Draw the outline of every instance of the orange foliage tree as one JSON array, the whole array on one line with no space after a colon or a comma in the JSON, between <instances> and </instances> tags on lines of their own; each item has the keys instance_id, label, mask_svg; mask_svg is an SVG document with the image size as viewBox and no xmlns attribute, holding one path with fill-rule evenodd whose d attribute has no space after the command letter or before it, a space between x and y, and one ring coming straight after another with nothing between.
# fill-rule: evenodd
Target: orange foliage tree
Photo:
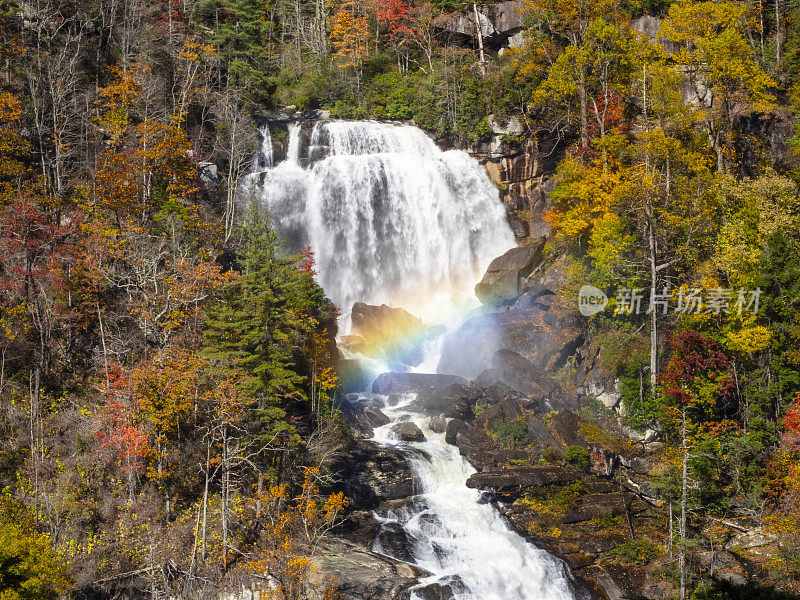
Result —
<instances>
[{"instance_id":1,"label":"orange foliage tree","mask_svg":"<svg viewBox=\"0 0 800 600\"><path fill-rule=\"evenodd\" d=\"M325 587L325 598L336 598L336 589L332 581L323 582L313 564L313 559L325 535L335 526L341 522L343 509L347 506L347 500L341 492L321 497L316 480L320 471L313 467L305 470L304 482L298 496L291 498L287 485L272 486L265 495L267 522L263 531L257 557L248 565L248 569L265 577L274 585L266 591L266 600L300 600L308 597L308 589Z\"/></svg>"},{"instance_id":2,"label":"orange foliage tree","mask_svg":"<svg viewBox=\"0 0 800 600\"><path fill-rule=\"evenodd\" d=\"M341 68L353 67L360 78L363 61L368 51L369 27L368 18L362 4L354 0L343 0L336 11L331 20L330 36L337 56L343 59Z\"/></svg>"}]
</instances>

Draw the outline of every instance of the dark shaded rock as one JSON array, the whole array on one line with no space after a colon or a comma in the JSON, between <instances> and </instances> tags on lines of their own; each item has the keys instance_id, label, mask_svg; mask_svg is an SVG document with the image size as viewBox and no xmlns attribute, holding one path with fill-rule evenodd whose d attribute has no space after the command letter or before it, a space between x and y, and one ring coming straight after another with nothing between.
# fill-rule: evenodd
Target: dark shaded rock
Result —
<instances>
[{"instance_id":1,"label":"dark shaded rock","mask_svg":"<svg viewBox=\"0 0 800 600\"><path fill-rule=\"evenodd\" d=\"M543 456L550 454L560 457L562 453L559 448L559 445L555 438L549 432L540 418L536 416L532 416L528 420L526 432L527 438L529 445L533 447L538 454Z\"/></svg>"},{"instance_id":2,"label":"dark shaded rock","mask_svg":"<svg viewBox=\"0 0 800 600\"><path fill-rule=\"evenodd\" d=\"M435 433L445 433L447 426L447 421L444 417L440 416L433 416L429 422L429 428Z\"/></svg>"},{"instance_id":3,"label":"dark shaded rock","mask_svg":"<svg viewBox=\"0 0 800 600\"><path fill-rule=\"evenodd\" d=\"M544 396L551 400L561 398L561 388L555 380L533 364L514 351L503 349L494 354L494 372L498 380L521 393L527 395Z\"/></svg>"},{"instance_id":4,"label":"dark shaded rock","mask_svg":"<svg viewBox=\"0 0 800 600\"><path fill-rule=\"evenodd\" d=\"M480 416L481 422L490 425L498 420L508 423L523 416L525 414L518 400L510 398L506 398L499 403L488 406Z\"/></svg>"},{"instance_id":5,"label":"dark shaded rock","mask_svg":"<svg viewBox=\"0 0 800 600\"><path fill-rule=\"evenodd\" d=\"M407 533L399 523L390 522L382 525L375 539L373 549L381 553L405 562L413 562L413 556L410 551L412 544Z\"/></svg>"},{"instance_id":6,"label":"dark shaded rock","mask_svg":"<svg viewBox=\"0 0 800 600\"><path fill-rule=\"evenodd\" d=\"M458 419L465 421L472 420L473 416L472 407L466 402L459 401L448 406L443 415L445 418Z\"/></svg>"},{"instance_id":7,"label":"dark shaded rock","mask_svg":"<svg viewBox=\"0 0 800 600\"><path fill-rule=\"evenodd\" d=\"M415 373L391 372L382 374L373 382L372 389L373 393L388 395L391 394L432 392L444 389L453 384L467 385L467 381L459 376L450 375Z\"/></svg>"},{"instance_id":8,"label":"dark shaded rock","mask_svg":"<svg viewBox=\"0 0 800 600\"><path fill-rule=\"evenodd\" d=\"M443 585L438 583L433 583L414 591L423 600L451 600L455 597L451 586L447 584Z\"/></svg>"},{"instance_id":9,"label":"dark shaded rock","mask_svg":"<svg viewBox=\"0 0 800 600\"><path fill-rule=\"evenodd\" d=\"M341 474L341 482L339 486L348 498L352 500L354 508L372 509L382 502L409 497L415 494L413 475L404 453L397 449L382 447L372 442L364 441L357 441L347 451L343 453L335 466Z\"/></svg>"},{"instance_id":10,"label":"dark shaded rock","mask_svg":"<svg viewBox=\"0 0 800 600\"><path fill-rule=\"evenodd\" d=\"M467 423L459 419L453 419L447 423L445 439L446 443L453 445L457 445L457 437L459 432L469 427Z\"/></svg>"},{"instance_id":11,"label":"dark shaded rock","mask_svg":"<svg viewBox=\"0 0 800 600\"><path fill-rule=\"evenodd\" d=\"M425 438L423 433L415 423L408 421L406 422L402 422L392 427L391 431L397 436L397 438L403 441L412 441L416 442L423 441Z\"/></svg>"},{"instance_id":12,"label":"dark shaded rock","mask_svg":"<svg viewBox=\"0 0 800 600\"><path fill-rule=\"evenodd\" d=\"M332 538L323 541L317 553L311 561L315 572L319 574L322 580L331 579L337 591L336 597L342 600L400 600L407 597L407 589L416 584L418 579L423 573L415 567L372 552L343 540ZM315 586L308 600L322 600L325 593L324 586Z\"/></svg>"},{"instance_id":13,"label":"dark shaded rock","mask_svg":"<svg viewBox=\"0 0 800 600\"><path fill-rule=\"evenodd\" d=\"M373 428L389 423L389 418L381 412L378 408L367 405L367 400L363 400L358 396L355 395L346 397L339 407L355 437L360 438L371 438L373 435Z\"/></svg>"},{"instance_id":14,"label":"dark shaded rock","mask_svg":"<svg viewBox=\"0 0 800 600\"><path fill-rule=\"evenodd\" d=\"M370 425L374 428L388 424L390 421L389 417L377 408L368 406L363 409L364 415Z\"/></svg>"},{"instance_id":15,"label":"dark shaded rock","mask_svg":"<svg viewBox=\"0 0 800 600\"><path fill-rule=\"evenodd\" d=\"M414 402L414 406L419 410L430 413L441 413L454 403L462 403L469 406L474 405L480 396L480 391L472 387L457 383L455 383L444 389L424 391L419 394Z\"/></svg>"},{"instance_id":16,"label":"dark shaded rock","mask_svg":"<svg viewBox=\"0 0 800 600\"><path fill-rule=\"evenodd\" d=\"M563 410L550 417L550 427L554 436L561 444L565 448L569 446L580 446L588 449L589 445L585 438L580 434L580 425L582 420L575 414L567 410Z\"/></svg>"},{"instance_id":17,"label":"dark shaded rock","mask_svg":"<svg viewBox=\"0 0 800 600\"><path fill-rule=\"evenodd\" d=\"M497 452L497 447L496 443L487 433L483 427L472 427L470 428L459 428L455 437L455 445L458 446L460 454L476 469L481 470L494 467L496 464Z\"/></svg>"},{"instance_id":18,"label":"dark shaded rock","mask_svg":"<svg viewBox=\"0 0 800 600\"><path fill-rule=\"evenodd\" d=\"M567 524L587 521L593 518L609 515L613 516L624 515L626 512L626 502L628 501L622 493L611 493L609 494L588 494L582 497L580 506L567 512L561 521Z\"/></svg>"},{"instance_id":19,"label":"dark shaded rock","mask_svg":"<svg viewBox=\"0 0 800 600\"><path fill-rule=\"evenodd\" d=\"M528 488L534 486L539 487L549 485L563 485L580 479L580 475L577 471L560 467L549 466L523 467L513 467L502 470L485 471L480 473L476 473L469 477L466 484L471 488L485 490L500 494L521 494Z\"/></svg>"},{"instance_id":20,"label":"dark shaded rock","mask_svg":"<svg viewBox=\"0 0 800 600\"><path fill-rule=\"evenodd\" d=\"M499 404L507 400L520 401L524 400L524 396L520 393L512 388L500 382L493 382L492 384L484 388L481 400L490 405Z\"/></svg>"},{"instance_id":21,"label":"dark shaded rock","mask_svg":"<svg viewBox=\"0 0 800 600\"><path fill-rule=\"evenodd\" d=\"M546 238L539 238L529 245L511 249L501 256L493 260L482 280L475 287L475 294L482 303L488 305L498 304L515 299L520 295L522 282L540 263Z\"/></svg>"}]
</instances>

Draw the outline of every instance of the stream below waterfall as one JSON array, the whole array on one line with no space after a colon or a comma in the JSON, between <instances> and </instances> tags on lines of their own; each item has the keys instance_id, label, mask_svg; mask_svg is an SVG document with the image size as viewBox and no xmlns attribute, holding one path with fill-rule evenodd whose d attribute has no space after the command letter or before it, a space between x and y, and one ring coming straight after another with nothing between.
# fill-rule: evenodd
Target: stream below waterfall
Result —
<instances>
[{"instance_id":1,"label":"stream below waterfall","mask_svg":"<svg viewBox=\"0 0 800 600\"><path fill-rule=\"evenodd\" d=\"M472 290L491 260L515 245L498 192L479 163L462 150L441 151L421 130L408 125L368 122L318 121L303 133L299 124L290 124L286 131L285 160L275 163L269 128L263 128L263 144L252 173L243 185L242 205L255 203L266 208L292 251L310 245L317 260L318 280L327 294L345 313L339 327L347 334L350 324L348 313L354 301L403 307L430 325L458 326L478 304ZM374 441L403 450L410 461L418 494L405 506L374 517L385 526L402 527L410 543L404 558L430 574L416 589L435 582L450 587L456 600L572 600L571 576L563 562L532 546L510 529L490 502L484 501L480 491L468 488L465 481L475 470L443 436L428 429L428 417L410 410L414 395L405 395L399 404L383 409L392 422L374 430ZM427 342L427 351L421 363L402 367L408 370L437 373L441 337ZM391 427L401 420L412 420L426 435L422 442L401 442L394 437ZM369 362L375 375L398 367L372 358ZM377 541L373 551L389 554ZM412 591L412 600L422 598Z\"/></svg>"},{"instance_id":2,"label":"stream below waterfall","mask_svg":"<svg viewBox=\"0 0 800 600\"><path fill-rule=\"evenodd\" d=\"M531 545L510 529L492 505L483 499L480 491L466 487L466 479L476 471L459 453L457 448L445 443L443 434L436 434L427 427L429 417L409 411L407 407L416 396L409 393L399 405L382 409L392 422L375 430L373 439L378 443L406 450L415 478L418 494L408 506L390 511L384 515L377 514L376 519L383 524L397 523L402 527L411 543L408 549L415 565L431 573L419 586L437 583L450 586L456 599L463 600L565 600L573 598L569 576L563 563L546 552ZM423 431L426 440L419 442L400 442L390 430L400 420L411 420ZM377 541L373 550L390 555Z\"/></svg>"}]
</instances>

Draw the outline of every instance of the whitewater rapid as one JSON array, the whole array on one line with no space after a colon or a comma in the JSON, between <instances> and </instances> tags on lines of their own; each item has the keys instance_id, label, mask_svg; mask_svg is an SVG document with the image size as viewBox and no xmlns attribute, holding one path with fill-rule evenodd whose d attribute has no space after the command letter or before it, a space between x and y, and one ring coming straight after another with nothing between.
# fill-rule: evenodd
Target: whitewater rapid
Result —
<instances>
[{"instance_id":1,"label":"whitewater rapid","mask_svg":"<svg viewBox=\"0 0 800 600\"><path fill-rule=\"evenodd\" d=\"M491 260L515 245L498 193L479 163L463 151L442 151L421 130L407 125L367 122L317 122L306 137L297 123L288 127L285 160L274 164L269 127L262 130L263 144L252 173L242 186L242 209L253 202L266 208L293 251L310 245L317 260L318 280L331 300L347 312L356 301L404 308L428 322L456 327L469 309L479 304L472 290ZM466 487L466 480L475 470L444 437L429 430L427 417L408 409L415 395L406 395L400 405L383 409L392 422L374 431L375 442L402 449L408 458L419 494L403 507L375 517L386 526L400 526L408 537L412 562L430 574L415 589L435 582L452 587L455 600L573 600L569 574L563 562L529 544L509 527L490 503L482 501L480 492ZM400 420L411 420L424 431L426 440L415 443L399 442L390 430ZM443 337L426 341L423 361L414 371L437 373ZM376 359L366 360L377 374L388 369ZM377 542L374 551L391 553ZM420 595L412 591L412 600L422 600Z\"/></svg>"},{"instance_id":2,"label":"whitewater rapid","mask_svg":"<svg viewBox=\"0 0 800 600\"><path fill-rule=\"evenodd\" d=\"M418 587L436 583L450 585L457 600L571 600L573 596L569 575L563 563L546 552L531 545L510 529L491 504L482 500L480 491L466 487L465 481L476 471L459 453L457 448L445 443L443 434L436 434L428 428L429 417L408 410L408 406L416 397L410 393L401 404L381 409L391 419L390 423L375 430L373 438L379 444L406 449L419 493L408 506L374 516L383 525L395 523L402 527L411 543L409 550L414 559L414 564L431 573ZM421 442L400 442L390 429L401 420L411 420L423 431L426 440ZM391 556L391 551L376 540L373 550ZM420 596L413 594L411 600L418 600Z\"/></svg>"}]
</instances>

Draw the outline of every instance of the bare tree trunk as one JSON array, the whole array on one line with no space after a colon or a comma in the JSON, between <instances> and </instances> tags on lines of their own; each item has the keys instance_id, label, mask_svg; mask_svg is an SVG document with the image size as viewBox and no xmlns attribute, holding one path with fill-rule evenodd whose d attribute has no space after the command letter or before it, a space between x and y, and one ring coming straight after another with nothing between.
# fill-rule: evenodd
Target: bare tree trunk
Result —
<instances>
[{"instance_id":1,"label":"bare tree trunk","mask_svg":"<svg viewBox=\"0 0 800 600\"><path fill-rule=\"evenodd\" d=\"M775 67L776 71L780 71L781 57L782 31L781 28L780 0L775 0L775 9L776 31L776 58Z\"/></svg>"},{"instance_id":2,"label":"bare tree trunk","mask_svg":"<svg viewBox=\"0 0 800 600\"><path fill-rule=\"evenodd\" d=\"M486 64L482 31L479 15L476 3L473 1L473 9L475 22L476 34L478 43L479 57L479 65L481 76L486 76Z\"/></svg>"},{"instance_id":3,"label":"bare tree trunk","mask_svg":"<svg viewBox=\"0 0 800 600\"><path fill-rule=\"evenodd\" d=\"M223 428L223 434L222 450L223 454L222 487L222 513L221 517L222 533L223 572L227 570L228 531L229 529L228 517L230 484L230 474L228 438L227 428Z\"/></svg>"},{"instance_id":4,"label":"bare tree trunk","mask_svg":"<svg viewBox=\"0 0 800 600\"><path fill-rule=\"evenodd\" d=\"M29 384L30 404L30 452L33 463L34 479L33 483L34 491L34 505L35 521L39 523L39 469L37 424L39 408L40 368L37 364L36 370L30 374Z\"/></svg>"},{"instance_id":5,"label":"bare tree trunk","mask_svg":"<svg viewBox=\"0 0 800 600\"><path fill-rule=\"evenodd\" d=\"M589 145L588 128L588 101L586 87L586 76L585 67L581 65L580 76L578 84L578 88L580 103L580 124L581 146L586 149Z\"/></svg>"},{"instance_id":6,"label":"bare tree trunk","mask_svg":"<svg viewBox=\"0 0 800 600\"><path fill-rule=\"evenodd\" d=\"M687 509L688 485L688 454L686 428L686 408L683 406L682 413L682 480L681 503L680 528L679 530L680 538L680 551L679 556L680 578L680 600L686 600L687 584L686 541Z\"/></svg>"},{"instance_id":7,"label":"bare tree trunk","mask_svg":"<svg viewBox=\"0 0 800 600\"><path fill-rule=\"evenodd\" d=\"M658 369L657 359L658 349L657 310L654 304L654 300L656 296L657 280L656 249L653 219L652 218L652 207L648 205L648 239L650 270L650 362L650 374L651 394L655 395Z\"/></svg>"},{"instance_id":8,"label":"bare tree trunk","mask_svg":"<svg viewBox=\"0 0 800 600\"><path fill-rule=\"evenodd\" d=\"M203 500L202 513L202 524L201 547L201 557L204 562L206 559L206 554L207 514L208 504L209 482L210 456L210 449L211 441L209 440L207 447L207 458L205 468L205 476Z\"/></svg>"}]
</instances>

